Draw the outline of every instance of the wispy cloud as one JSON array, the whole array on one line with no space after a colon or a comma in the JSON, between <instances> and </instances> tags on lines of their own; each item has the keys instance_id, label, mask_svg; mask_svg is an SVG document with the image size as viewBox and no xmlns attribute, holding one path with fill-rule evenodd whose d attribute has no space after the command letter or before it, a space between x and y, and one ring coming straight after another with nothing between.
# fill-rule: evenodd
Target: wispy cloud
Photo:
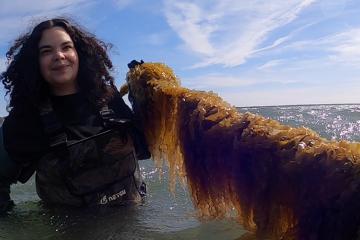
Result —
<instances>
[{"instance_id":1,"label":"wispy cloud","mask_svg":"<svg viewBox=\"0 0 360 240\"><path fill-rule=\"evenodd\" d=\"M119 10L122 10L126 8L134 2L133 0L114 0L115 3Z\"/></svg>"},{"instance_id":2,"label":"wispy cloud","mask_svg":"<svg viewBox=\"0 0 360 240\"><path fill-rule=\"evenodd\" d=\"M152 45L161 45L165 43L167 41L168 35L166 32L161 32L159 33L153 33L147 36L147 43L151 44Z\"/></svg>"},{"instance_id":3,"label":"wispy cloud","mask_svg":"<svg viewBox=\"0 0 360 240\"><path fill-rule=\"evenodd\" d=\"M260 70L270 70L285 63L285 60L279 59L275 59L277 60L271 60L262 65L257 68Z\"/></svg>"},{"instance_id":4,"label":"wispy cloud","mask_svg":"<svg viewBox=\"0 0 360 240\"><path fill-rule=\"evenodd\" d=\"M245 106L258 106L281 105L315 104L325 104L348 103L360 103L360 95L358 94L359 84L357 86L351 85L340 85L335 88L328 85L315 87L311 86L305 86L288 89L276 88L278 89L260 89L253 91L240 92L236 93L223 92L219 92L220 97L221 96L230 103L240 107Z\"/></svg>"},{"instance_id":5,"label":"wispy cloud","mask_svg":"<svg viewBox=\"0 0 360 240\"><path fill-rule=\"evenodd\" d=\"M208 56L213 55L215 51L209 39L212 33L216 30L216 25L213 16L207 12L195 3L183 1L184 2L170 1L165 1L165 12L167 20L169 24L185 42L192 50L203 55Z\"/></svg>"},{"instance_id":6,"label":"wispy cloud","mask_svg":"<svg viewBox=\"0 0 360 240\"><path fill-rule=\"evenodd\" d=\"M335 35L327 40L330 44L328 51L331 53L330 58L337 62L344 62L347 64L358 65L359 67L360 61L360 28L355 28Z\"/></svg>"},{"instance_id":7,"label":"wispy cloud","mask_svg":"<svg viewBox=\"0 0 360 240\"><path fill-rule=\"evenodd\" d=\"M39 19L59 16L64 15L73 15L80 12L80 10L96 1L94 0L54 0L50 1L34 0L30 1L14 0L9 1L4 1L1 3L0 14L0 27L1 31L0 38L0 44L7 44L12 40L19 34L26 30L26 28L30 26L33 21L37 21Z\"/></svg>"},{"instance_id":8,"label":"wispy cloud","mask_svg":"<svg viewBox=\"0 0 360 240\"><path fill-rule=\"evenodd\" d=\"M276 71L280 68L283 70L293 70L317 68L321 68L335 66L338 68L341 66L347 67L360 68L360 28L352 28L317 38L300 41L296 41L284 46L278 50L285 56L289 55L287 58L270 60L257 68L260 70ZM300 54L308 53L306 58L302 57L296 58L296 56Z\"/></svg>"},{"instance_id":9,"label":"wispy cloud","mask_svg":"<svg viewBox=\"0 0 360 240\"><path fill-rule=\"evenodd\" d=\"M30 1L16 0L12 0L10 1L4 1L1 3L0 14L2 16L12 16L27 15L50 11L55 10L59 10L59 11L68 9L79 5L88 1L82 0L54 0L50 1L34 0Z\"/></svg>"},{"instance_id":10,"label":"wispy cloud","mask_svg":"<svg viewBox=\"0 0 360 240\"><path fill-rule=\"evenodd\" d=\"M243 76L238 76L227 74L209 74L207 75L198 76L196 77L183 79L182 82L186 87L195 89L204 90L219 89L223 89L253 86L260 85L265 83L280 84L288 84L297 82L296 80L281 78L276 79L272 77L257 76L253 75Z\"/></svg>"},{"instance_id":11,"label":"wispy cloud","mask_svg":"<svg viewBox=\"0 0 360 240\"><path fill-rule=\"evenodd\" d=\"M314 0L297 0L285 1L279 0L269 1L257 0L249 1L227 0L215 2L213 1L207 2L199 0L191 1L187 0L180 3L174 0L165 1L165 13L168 23L190 49L194 52L199 54L202 59L202 61L193 67L203 67L215 64L221 64L227 66L235 66L243 64L259 50L264 42L274 30L284 26L295 20L302 11L316 1ZM276 46L287 40L287 37L280 37L272 47Z\"/></svg>"},{"instance_id":12,"label":"wispy cloud","mask_svg":"<svg viewBox=\"0 0 360 240\"><path fill-rule=\"evenodd\" d=\"M241 87L246 86L253 85L257 83L258 82L253 80L255 79L248 79L240 77L226 75L215 74L211 75L204 75L191 78L183 79L182 81L184 85L185 86L192 89L203 90L210 89L214 89L230 87Z\"/></svg>"},{"instance_id":13,"label":"wispy cloud","mask_svg":"<svg viewBox=\"0 0 360 240\"><path fill-rule=\"evenodd\" d=\"M330 17L335 16L341 14L344 10L345 7L348 1L349 2L352 0L342 0L330 1L326 1L322 0L324 1L320 1L320 8L324 16L328 16Z\"/></svg>"}]
</instances>

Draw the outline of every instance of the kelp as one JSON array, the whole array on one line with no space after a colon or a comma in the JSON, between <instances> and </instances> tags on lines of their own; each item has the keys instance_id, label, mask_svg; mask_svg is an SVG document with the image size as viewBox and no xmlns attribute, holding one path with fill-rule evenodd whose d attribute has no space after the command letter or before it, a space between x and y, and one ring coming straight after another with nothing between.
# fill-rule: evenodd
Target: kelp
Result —
<instances>
[{"instance_id":1,"label":"kelp","mask_svg":"<svg viewBox=\"0 0 360 240\"><path fill-rule=\"evenodd\" d=\"M135 114L142 123L150 151L158 167L165 162L169 164L170 184L174 188L175 178L185 179L191 193L192 201L202 219L223 218L235 213L240 223L247 229L254 232L259 239L356 239L358 228L360 224L360 175L359 170L360 144L343 141L338 142L326 140L311 130L303 127L294 128L255 114L238 112L236 108L225 102L215 93L191 90L181 87L180 82L171 69L164 64L156 63L145 63L130 70L127 76L129 95Z\"/></svg>"}]
</instances>

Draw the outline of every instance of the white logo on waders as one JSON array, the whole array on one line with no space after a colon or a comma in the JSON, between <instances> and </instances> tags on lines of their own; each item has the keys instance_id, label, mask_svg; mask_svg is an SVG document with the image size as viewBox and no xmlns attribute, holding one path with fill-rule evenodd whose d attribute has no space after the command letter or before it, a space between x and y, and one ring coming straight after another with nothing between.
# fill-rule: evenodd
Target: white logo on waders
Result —
<instances>
[{"instance_id":1,"label":"white logo on waders","mask_svg":"<svg viewBox=\"0 0 360 240\"><path fill-rule=\"evenodd\" d=\"M107 204L108 202L107 196L105 194L100 200L100 204L103 205Z\"/></svg>"},{"instance_id":2,"label":"white logo on waders","mask_svg":"<svg viewBox=\"0 0 360 240\"><path fill-rule=\"evenodd\" d=\"M123 190L108 197L105 194L100 200L100 204L103 205L104 205L112 201L114 201L126 194L126 190L124 188Z\"/></svg>"}]
</instances>

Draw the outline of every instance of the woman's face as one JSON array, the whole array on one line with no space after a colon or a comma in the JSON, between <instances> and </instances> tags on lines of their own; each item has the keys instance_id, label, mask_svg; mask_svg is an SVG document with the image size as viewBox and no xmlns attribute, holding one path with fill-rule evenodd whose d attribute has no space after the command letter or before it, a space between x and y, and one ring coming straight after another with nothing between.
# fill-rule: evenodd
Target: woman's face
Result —
<instances>
[{"instance_id":1,"label":"woman's face","mask_svg":"<svg viewBox=\"0 0 360 240\"><path fill-rule=\"evenodd\" d=\"M78 55L73 42L71 38L63 28L59 27L54 27L43 31L43 32L38 45L39 53L39 59L40 71L44 79L49 85L54 95L66 95L74 93L77 91L77 79L79 64Z\"/></svg>"}]
</instances>

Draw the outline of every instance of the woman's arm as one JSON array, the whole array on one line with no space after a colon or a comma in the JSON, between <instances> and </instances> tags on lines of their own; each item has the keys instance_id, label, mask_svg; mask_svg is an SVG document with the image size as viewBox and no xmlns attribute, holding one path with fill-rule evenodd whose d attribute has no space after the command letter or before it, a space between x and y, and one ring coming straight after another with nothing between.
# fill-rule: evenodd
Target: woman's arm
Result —
<instances>
[{"instance_id":1,"label":"woman's arm","mask_svg":"<svg viewBox=\"0 0 360 240\"><path fill-rule=\"evenodd\" d=\"M14 205L12 200L10 198L10 185L12 181L16 178L18 171L17 164L13 161L12 161L8 155L8 154L5 149L3 139L3 128L1 125L0 130L0 215L10 209Z\"/></svg>"},{"instance_id":2,"label":"woman's arm","mask_svg":"<svg viewBox=\"0 0 360 240\"><path fill-rule=\"evenodd\" d=\"M10 198L10 185L19 181L25 183L33 174L36 167L36 163L43 153L47 146L39 119L36 112L27 107L27 110L19 109L13 109L5 119L0 131L0 151L1 155L0 166L0 212L3 212L9 209L13 204Z\"/></svg>"},{"instance_id":3,"label":"woman's arm","mask_svg":"<svg viewBox=\"0 0 360 240\"><path fill-rule=\"evenodd\" d=\"M109 106L115 113L119 118L123 118L130 119L132 124L131 125L131 132L130 130L134 143L134 145L138 161L139 160L148 159L151 157L145 137L142 130L142 126L139 123L135 118L133 113L129 106L125 103L122 97L119 92L116 92L114 97L113 99L109 104Z\"/></svg>"}]
</instances>

